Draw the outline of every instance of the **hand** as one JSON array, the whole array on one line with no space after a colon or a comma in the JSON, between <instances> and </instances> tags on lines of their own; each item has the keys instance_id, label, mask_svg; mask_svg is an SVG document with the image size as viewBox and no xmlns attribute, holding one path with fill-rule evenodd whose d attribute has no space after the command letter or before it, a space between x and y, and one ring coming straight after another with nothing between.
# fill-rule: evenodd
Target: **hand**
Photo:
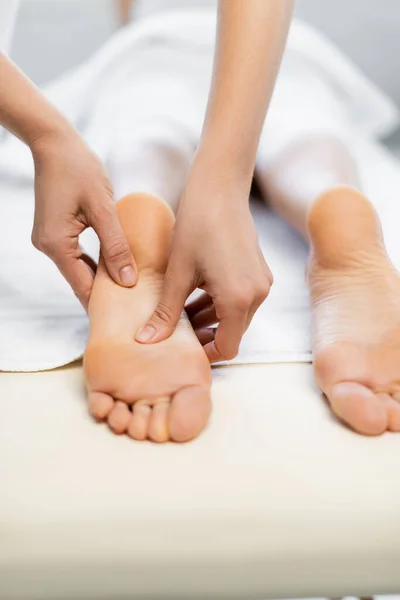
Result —
<instances>
[{"instance_id":1,"label":"hand","mask_svg":"<svg viewBox=\"0 0 400 600\"><path fill-rule=\"evenodd\" d=\"M93 227L100 240L102 254L111 277L119 284L130 288L136 281L136 267L130 248L119 223L111 185L99 160L88 148L75 131L67 134L44 136L35 141L31 147L35 165L35 214L32 238L33 245L52 259L71 286L83 306L87 309L94 276L93 270L85 263L86 258L79 244L79 235L88 227Z\"/></svg>"},{"instance_id":2,"label":"hand","mask_svg":"<svg viewBox=\"0 0 400 600\"><path fill-rule=\"evenodd\" d=\"M201 288L208 294L188 307L188 313L192 317L194 329L200 329L199 336L210 362L233 359L237 354L240 342L257 309L268 295L273 279L259 246L257 235L248 205L248 188L220 182L204 169L192 169L177 217L163 292L159 303L147 324L137 333L136 340L143 343L157 342L167 338L174 330L188 297L194 289ZM219 323L214 340L211 330L207 330L208 324Z\"/></svg>"}]
</instances>

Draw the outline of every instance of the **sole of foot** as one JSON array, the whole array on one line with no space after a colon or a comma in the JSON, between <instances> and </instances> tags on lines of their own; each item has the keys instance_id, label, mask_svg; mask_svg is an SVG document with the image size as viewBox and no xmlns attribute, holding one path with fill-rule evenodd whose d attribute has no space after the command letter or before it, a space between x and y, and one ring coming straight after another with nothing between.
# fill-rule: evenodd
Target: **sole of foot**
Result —
<instances>
[{"instance_id":1,"label":"sole of foot","mask_svg":"<svg viewBox=\"0 0 400 600\"><path fill-rule=\"evenodd\" d=\"M314 368L317 383L328 399L334 414L357 432L367 435L379 435L387 431L400 432L400 276L387 256L382 237L379 219L371 203L360 193L349 187L338 187L323 193L312 206L307 220L311 249L308 275L312 307L313 330Z\"/></svg>"},{"instance_id":2,"label":"sole of foot","mask_svg":"<svg viewBox=\"0 0 400 600\"><path fill-rule=\"evenodd\" d=\"M148 194L138 193L124 197L117 205L120 222L130 244L138 266L138 282L134 288L124 288L114 283L100 258L89 307L90 333L84 359L84 366L90 412L98 421L106 421L115 434L126 434L139 441L148 439L160 443L170 441L185 442L197 437L207 424L211 410L211 369L205 353L184 313L175 331L170 338L157 344L143 345L134 340L136 333L149 317L157 305L162 289L174 219L172 212L167 204L159 198Z\"/></svg>"}]
</instances>

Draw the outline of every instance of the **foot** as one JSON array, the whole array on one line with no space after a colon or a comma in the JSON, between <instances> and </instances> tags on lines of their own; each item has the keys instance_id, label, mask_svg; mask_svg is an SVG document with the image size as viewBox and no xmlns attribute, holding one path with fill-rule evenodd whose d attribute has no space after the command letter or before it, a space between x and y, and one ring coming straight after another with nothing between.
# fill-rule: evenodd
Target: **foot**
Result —
<instances>
[{"instance_id":1,"label":"foot","mask_svg":"<svg viewBox=\"0 0 400 600\"><path fill-rule=\"evenodd\" d=\"M134 341L135 334L151 315L160 297L168 256L174 218L169 206L157 197L143 194L131 194L118 203L119 217L137 262L139 273L138 284L133 288L123 288L114 283L101 260L97 272L89 306L90 332L84 363L90 413L98 420L107 422L112 431L117 434L126 433L136 440L168 441L185 442L197 436L207 424L211 409L210 391L211 373L207 358L187 318L183 315L174 333L169 339L154 345L143 345Z\"/></svg>"},{"instance_id":2,"label":"foot","mask_svg":"<svg viewBox=\"0 0 400 600\"><path fill-rule=\"evenodd\" d=\"M308 226L311 249L309 279L313 316L313 344L316 381L327 397L334 413L355 430L365 435L379 435L386 431L400 431L400 277L386 254L382 238L379 220L372 206L364 196L350 188L338 187L322 194L310 210Z\"/></svg>"}]
</instances>

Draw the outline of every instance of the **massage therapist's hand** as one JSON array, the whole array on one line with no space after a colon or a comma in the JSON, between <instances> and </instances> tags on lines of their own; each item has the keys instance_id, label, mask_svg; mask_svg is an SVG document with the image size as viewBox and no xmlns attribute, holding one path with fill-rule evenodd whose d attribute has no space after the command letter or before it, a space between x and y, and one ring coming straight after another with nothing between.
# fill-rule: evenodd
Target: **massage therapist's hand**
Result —
<instances>
[{"instance_id":1,"label":"massage therapist's hand","mask_svg":"<svg viewBox=\"0 0 400 600\"><path fill-rule=\"evenodd\" d=\"M217 36L212 79L203 129L198 151L191 170L177 217L169 262L161 300L146 327L137 333L136 339L144 343L161 341L172 333L190 292L200 286L209 295L187 308L195 328L200 329L218 320L219 325L214 339L198 335L211 362L234 358L237 353L240 341L256 310L268 294L273 278L262 256L248 205L248 199L260 135L283 51L293 8L293 0L219 0Z\"/></svg>"},{"instance_id":2,"label":"massage therapist's hand","mask_svg":"<svg viewBox=\"0 0 400 600\"><path fill-rule=\"evenodd\" d=\"M35 215L32 239L34 246L52 259L71 286L86 310L94 278L93 270L85 264L85 257L79 244L79 235L88 227L93 227L100 240L102 253L110 275L118 283L129 288L136 283L136 268L128 243L125 238L118 219L110 182L98 158L92 153L74 130L67 128L63 131L40 136L31 146L35 167Z\"/></svg>"},{"instance_id":3,"label":"massage therapist's hand","mask_svg":"<svg viewBox=\"0 0 400 600\"><path fill-rule=\"evenodd\" d=\"M241 339L257 309L267 296L272 282L272 276L260 250L257 235L248 205L249 188L234 181L225 181L217 176L213 177L208 165L198 165L199 160L192 169L182 200L177 217L163 292L159 303L146 327L141 330L136 339L142 342L158 342L168 337L174 330L188 297L195 288L202 288L207 294L187 308L191 318L194 329L203 330L212 324L219 322L215 337L210 336L208 341L199 335L211 363L236 357ZM202 331L203 336L208 334Z\"/></svg>"},{"instance_id":4,"label":"massage therapist's hand","mask_svg":"<svg viewBox=\"0 0 400 600\"><path fill-rule=\"evenodd\" d=\"M134 261L118 220L110 183L99 161L86 145L75 129L67 120L43 95L6 55L0 52L0 124L22 140L31 150L35 166L35 218L32 239L34 246L52 258L86 309L93 281L93 272L81 258L85 258L79 245L79 235L89 226L93 227L99 237L103 256L110 274L117 283L127 286L134 285L136 276Z\"/></svg>"}]
</instances>

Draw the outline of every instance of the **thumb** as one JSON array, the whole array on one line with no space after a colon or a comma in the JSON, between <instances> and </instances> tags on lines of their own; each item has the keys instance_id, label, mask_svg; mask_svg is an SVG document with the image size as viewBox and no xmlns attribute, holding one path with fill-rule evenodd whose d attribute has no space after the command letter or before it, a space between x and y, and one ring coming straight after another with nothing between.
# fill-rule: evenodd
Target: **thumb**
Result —
<instances>
[{"instance_id":1,"label":"thumb","mask_svg":"<svg viewBox=\"0 0 400 600\"><path fill-rule=\"evenodd\" d=\"M98 236L100 241L102 255L109 273L115 282L125 287L129 287L134 286L137 280L136 265L128 242L125 237L123 230L119 221L116 209L113 204L113 210L100 215L94 220L90 221Z\"/></svg>"},{"instance_id":2,"label":"thumb","mask_svg":"<svg viewBox=\"0 0 400 600\"><path fill-rule=\"evenodd\" d=\"M168 338L174 331L184 308L185 303L192 290L190 285L184 279L178 280L170 276L166 276L162 294L157 306L147 323L137 332L135 339L141 343L154 343L162 341Z\"/></svg>"}]
</instances>

